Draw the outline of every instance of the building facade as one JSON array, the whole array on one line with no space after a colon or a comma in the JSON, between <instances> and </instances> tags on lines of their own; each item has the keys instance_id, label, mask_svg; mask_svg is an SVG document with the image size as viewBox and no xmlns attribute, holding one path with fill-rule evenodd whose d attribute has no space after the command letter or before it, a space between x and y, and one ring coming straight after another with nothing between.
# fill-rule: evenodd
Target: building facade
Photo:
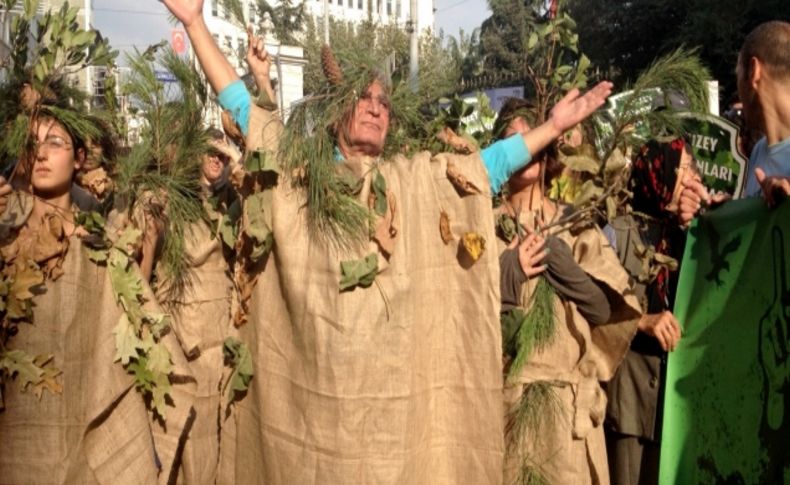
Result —
<instances>
[{"instance_id":1,"label":"building facade","mask_svg":"<svg viewBox=\"0 0 790 485\"><path fill-rule=\"evenodd\" d=\"M303 67L305 63L302 47L283 45L269 34L264 39L267 51L274 59L270 75L276 86L277 102L286 117L292 103L303 97ZM240 76L244 76L248 71L245 60L247 43L247 32L233 17L220 0L206 0L204 4L204 16L206 24L214 39ZM262 21L257 12L256 0L240 0L246 24L259 25ZM209 123L219 127L220 110L216 105L212 105L209 111Z\"/></svg>"},{"instance_id":2,"label":"building facade","mask_svg":"<svg viewBox=\"0 0 790 485\"><path fill-rule=\"evenodd\" d=\"M330 18L354 23L358 23L370 18L374 21L381 23L387 23L394 22L398 25L405 28L410 23L410 0L326 0ZM417 0L418 8L418 19L417 23L419 31L422 32L428 29L434 31L434 0ZM303 0L309 14L317 18L323 18L324 12L324 0Z\"/></svg>"}]
</instances>

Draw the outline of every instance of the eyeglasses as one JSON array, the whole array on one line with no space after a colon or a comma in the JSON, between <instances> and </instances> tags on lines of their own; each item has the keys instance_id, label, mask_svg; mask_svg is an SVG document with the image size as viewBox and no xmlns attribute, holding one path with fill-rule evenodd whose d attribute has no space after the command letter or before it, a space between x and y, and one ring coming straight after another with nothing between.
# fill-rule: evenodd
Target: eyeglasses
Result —
<instances>
[{"instance_id":1,"label":"eyeglasses","mask_svg":"<svg viewBox=\"0 0 790 485\"><path fill-rule=\"evenodd\" d=\"M70 143L63 138L59 136L48 136L42 141L36 140L32 143L36 151L42 148L46 148L53 151L64 150L71 147L71 143Z\"/></svg>"},{"instance_id":2,"label":"eyeglasses","mask_svg":"<svg viewBox=\"0 0 790 485\"><path fill-rule=\"evenodd\" d=\"M359 96L359 100L360 104L364 103L373 103L374 99L377 101L381 109L385 110L389 112L391 108L391 101L387 96L383 95L376 96L375 99L369 92L365 92Z\"/></svg>"}]
</instances>

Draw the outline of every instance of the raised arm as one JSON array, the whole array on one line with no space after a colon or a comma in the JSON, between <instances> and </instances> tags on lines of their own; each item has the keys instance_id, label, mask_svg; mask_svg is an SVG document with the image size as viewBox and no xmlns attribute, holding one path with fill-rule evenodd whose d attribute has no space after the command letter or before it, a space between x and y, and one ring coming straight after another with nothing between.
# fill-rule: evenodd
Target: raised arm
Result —
<instances>
[{"instance_id":1,"label":"raised arm","mask_svg":"<svg viewBox=\"0 0 790 485\"><path fill-rule=\"evenodd\" d=\"M492 194L496 194L512 175L529 164L534 154L538 153L556 140L562 134L589 116L602 105L611 92L612 83L604 81L597 85L583 96L575 89L568 93L552 110L549 120L521 135L516 134L508 138L497 142L482 150L480 155L488 173Z\"/></svg>"},{"instance_id":2,"label":"raised arm","mask_svg":"<svg viewBox=\"0 0 790 485\"><path fill-rule=\"evenodd\" d=\"M249 67L259 91L259 96L269 104L276 103L275 96L270 77L271 57L266 50L263 39L254 35L251 26L247 26L247 31L248 41L246 59Z\"/></svg>"},{"instance_id":3,"label":"raised arm","mask_svg":"<svg viewBox=\"0 0 790 485\"><path fill-rule=\"evenodd\" d=\"M204 0L163 0L163 2L174 16L183 24L202 69L215 93L219 94L229 85L235 81L239 80L237 73L216 44L205 23L202 12Z\"/></svg>"},{"instance_id":4,"label":"raised arm","mask_svg":"<svg viewBox=\"0 0 790 485\"><path fill-rule=\"evenodd\" d=\"M555 141L561 135L588 117L605 102L612 90L612 82L602 81L581 97L579 89L573 89L561 100L556 104L552 110L548 121L522 135L530 154L536 154Z\"/></svg>"}]
</instances>

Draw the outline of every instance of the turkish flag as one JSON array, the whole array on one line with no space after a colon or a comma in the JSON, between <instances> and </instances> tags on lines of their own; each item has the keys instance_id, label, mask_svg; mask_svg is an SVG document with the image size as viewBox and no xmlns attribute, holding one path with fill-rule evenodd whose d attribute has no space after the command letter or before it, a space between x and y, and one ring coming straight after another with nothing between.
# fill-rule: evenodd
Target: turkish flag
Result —
<instances>
[{"instance_id":1,"label":"turkish flag","mask_svg":"<svg viewBox=\"0 0 790 485\"><path fill-rule=\"evenodd\" d=\"M171 33L171 41L172 47L176 54L183 55L188 51L188 39L186 34L184 30L177 29L173 29Z\"/></svg>"}]
</instances>

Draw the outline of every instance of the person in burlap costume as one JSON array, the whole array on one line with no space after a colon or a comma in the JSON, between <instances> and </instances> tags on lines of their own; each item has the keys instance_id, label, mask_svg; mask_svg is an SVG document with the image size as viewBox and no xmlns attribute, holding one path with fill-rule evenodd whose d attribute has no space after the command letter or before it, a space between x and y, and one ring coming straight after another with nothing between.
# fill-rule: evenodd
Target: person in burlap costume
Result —
<instances>
[{"instance_id":1,"label":"person in burlap costume","mask_svg":"<svg viewBox=\"0 0 790 485\"><path fill-rule=\"evenodd\" d=\"M2 385L3 409L0 413L0 433L4 447L0 455L0 483L134 484L168 482L175 476L180 456L179 444L188 430L192 399L183 392L188 386L186 365L170 335L162 338L171 355L173 382L181 378L185 384L173 386L167 421L151 421L144 397L136 391L133 377L117 362L115 330L126 318L114 291L108 269L91 261L91 254L81 239L85 234L74 221L78 211L70 194L75 174L85 159L85 143L51 115L44 115L44 106L31 124L35 147L17 162L27 166L21 172L29 175L29 190L11 191L9 184L1 180L0 252L2 256L2 279L12 283L4 298L2 348L5 371L14 360L16 373L5 372ZM155 310L150 291L143 285L144 296ZM32 368L25 356L47 356L32 361L39 369Z\"/></svg>"},{"instance_id":2,"label":"person in burlap costume","mask_svg":"<svg viewBox=\"0 0 790 485\"><path fill-rule=\"evenodd\" d=\"M575 92L555 109L552 120L526 137L517 136L483 154L458 155L421 152L409 158L394 152L403 145L385 142L390 131L390 118L399 116L388 78L369 67L328 65L329 84L324 92L299 106L283 130L273 115L255 106L215 44L202 19L202 1L169 0L164 3L184 25L207 78L244 133L248 156L261 149L281 172L278 184L245 196L245 218L263 214L271 239L271 252L244 270L253 275L248 295L248 323L240 328L241 337L251 348L255 374L247 393L237 403L233 417L237 422L234 451L219 479L232 483L501 483L503 456L498 276L497 257L483 245L495 237L490 195L512 171L528 163L530 153L541 149L566 127L576 123L602 104L612 87L606 82L582 98ZM314 136L303 136L306 118L311 121ZM260 242L260 230L248 235Z\"/></svg>"},{"instance_id":3,"label":"person in burlap costume","mask_svg":"<svg viewBox=\"0 0 790 485\"><path fill-rule=\"evenodd\" d=\"M502 270L502 330L505 380L504 395L506 444L505 483L598 484L610 482L602 424L606 409L606 397L600 383L611 378L624 355L635 332L640 309L628 276L601 230L592 222L579 228L558 221L572 209L544 196L545 185L550 185L550 175L558 173L555 160L545 156L541 163L531 165L509 179L507 196L499 211L498 228ZM499 113L502 119L514 118L513 131L529 130L519 113Z\"/></svg>"},{"instance_id":4,"label":"person in burlap costume","mask_svg":"<svg viewBox=\"0 0 790 485\"><path fill-rule=\"evenodd\" d=\"M185 229L183 258L187 261L183 276L174 277L162 266L156 267L154 289L157 300L172 317L172 327L197 385L194 405L196 416L184 448L182 482L200 484L216 483L220 444L220 435L226 401L223 397L228 374L224 365L223 346L226 339L235 333L230 319L234 288L231 272L232 257L220 234L223 215L236 200L235 192L227 181L226 169L231 160L237 161L240 154L224 141L223 133L215 129L209 129L211 151L205 155L201 168L201 196L207 217L189 224ZM165 230L163 237L174 237Z\"/></svg>"}]
</instances>

